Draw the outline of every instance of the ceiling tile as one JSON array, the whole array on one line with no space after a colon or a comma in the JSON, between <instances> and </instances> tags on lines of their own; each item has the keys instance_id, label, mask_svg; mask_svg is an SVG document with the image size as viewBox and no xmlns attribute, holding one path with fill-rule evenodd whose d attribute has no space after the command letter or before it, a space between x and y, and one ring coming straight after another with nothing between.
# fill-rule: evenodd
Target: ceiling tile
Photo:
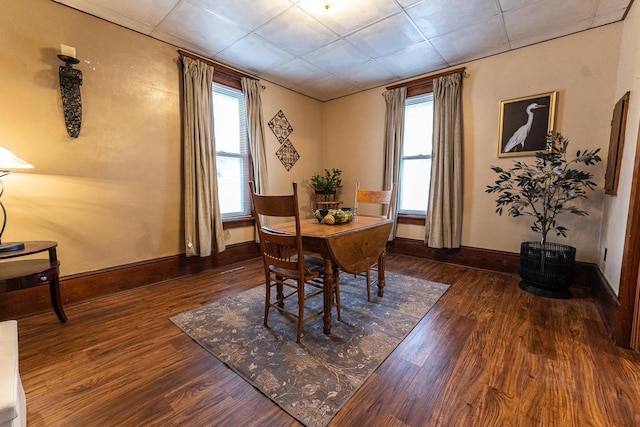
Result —
<instances>
[{"instance_id":1,"label":"ceiling tile","mask_svg":"<svg viewBox=\"0 0 640 427\"><path fill-rule=\"evenodd\" d=\"M328 29L297 7L294 7L287 10L275 18L256 30L256 34L270 41L274 44L296 55L303 55L329 43L337 39L337 35Z\"/></svg>"},{"instance_id":2,"label":"ceiling tile","mask_svg":"<svg viewBox=\"0 0 640 427\"><path fill-rule=\"evenodd\" d=\"M515 49L527 46L544 41L560 37L573 33L589 29L593 21L592 19L585 19L585 20L567 24L566 25L540 29L537 33L528 34L528 35L522 38L510 41L510 45L512 49Z\"/></svg>"},{"instance_id":3,"label":"ceiling tile","mask_svg":"<svg viewBox=\"0 0 640 427\"><path fill-rule=\"evenodd\" d=\"M321 101L325 101L349 94L358 92L360 90L348 82L338 78L335 76L331 75L321 79L314 80L298 86L294 87L294 90L312 97Z\"/></svg>"},{"instance_id":4,"label":"ceiling tile","mask_svg":"<svg viewBox=\"0 0 640 427\"><path fill-rule=\"evenodd\" d=\"M370 57L375 58L393 53L404 49L410 46L424 41L424 38L408 19L404 13L399 13L356 32L345 39Z\"/></svg>"},{"instance_id":5,"label":"ceiling tile","mask_svg":"<svg viewBox=\"0 0 640 427\"><path fill-rule=\"evenodd\" d=\"M422 0L398 0L398 3L404 8L411 6L415 4L424 1Z\"/></svg>"},{"instance_id":6,"label":"ceiling tile","mask_svg":"<svg viewBox=\"0 0 640 427\"><path fill-rule=\"evenodd\" d=\"M615 10L601 14L597 15L594 19L591 26L592 28L611 23L621 21L627 9L618 9L620 10Z\"/></svg>"},{"instance_id":7,"label":"ceiling tile","mask_svg":"<svg viewBox=\"0 0 640 427\"><path fill-rule=\"evenodd\" d=\"M505 12L512 9L518 9L528 5L530 5L541 0L499 0L501 11Z\"/></svg>"},{"instance_id":8,"label":"ceiling tile","mask_svg":"<svg viewBox=\"0 0 640 427\"><path fill-rule=\"evenodd\" d=\"M414 45L402 51L386 56L377 59L384 67L392 71L399 76L406 78L444 68L448 66L442 57L433 47L429 42L427 41Z\"/></svg>"},{"instance_id":9,"label":"ceiling tile","mask_svg":"<svg viewBox=\"0 0 640 427\"><path fill-rule=\"evenodd\" d=\"M541 0L517 9L513 9L503 14L505 26L510 40L517 40L528 36L531 34L537 34L542 30L565 25L571 22L581 21L593 17L597 7L598 0L565 0L561 1L551 0Z\"/></svg>"},{"instance_id":10,"label":"ceiling tile","mask_svg":"<svg viewBox=\"0 0 640 427\"><path fill-rule=\"evenodd\" d=\"M375 60L370 60L362 64L341 71L334 74L339 78L362 90L380 86L390 82L399 80L399 76L391 71L386 69L384 66Z\"/></svg>"},{"instance_id":11,"label":"ceiling tile","mask_svg":"<svg viewBox=\"0 0 640 427\"><path fill-rule=\"evenodd\" d=\"M239 26L249 30L253 30L259 27L287 9L295 6L288 0L235 0L231 1L227 0L188 0L195 5L209 10L232 21Z\"/></svg>"},{"instance_id":12,"label":"ceiling tile","mask_svg":"<svg viewBox=\"0 0 640 427\"><path fill-rule=\"evenodd\" d=\"M209 11L198 8L190 3L183 1L169 14L157 28L159 32L170 34L184 40L207 47L211 52L219 52L239 40L247 34L248 32L236 26L225 19Z\"/></svg>"},{"instance_id":13,"label":"ceiling tile","mask_svg":"<svg viewBox=\"0 0 640 427\"><path fill-rule=\"evenodd\" d=\"M407 12L416 24L425 35L429 39L455 31L485 20L489 17L497 15L499 12L496 6L495 0L432 0L420 3L408 9Z\"/></svg>"},{"instance_id":14,"label":"ceiling tile","mask_svg":"<svg viewBox=\"0 0 640 427\"><path fill-rule=\"evenodd\" d=\"M77 4L82 6L81 10L85 10L84 7L92 7L99 10L115 12L119 15L126 17L134 21L153 27L157 26L162 20L181 0L140 0L136 1L126 0L93 0L89 1L75 0L60 1L72 7L77 7L73 4ZM109 18L99 15L97 15L103 18L109 20Z\"/></svg>"},{"instance_id":15,"label":"ceiling tile","mask_svg":"<svg viewBox=\"0 0 640 427\"><path fill-rule=\"evenodd\" d=\"M596 15L601 15L616 10L624 9L625 11L629 5L629 0L600 0L598 4L598 9L597 7Z\"/></svg>"},{"instance_id":16,"label":"ceiling tile","mask_svg":"<svg viewBox=\"0 0 640 427\"><path fill-rule=\"evenodd\" d=\"M175 46L203 56L209 58L213 58L216 52L206 50L206 46L188 41L182 39L172 35L155 30L149 35L152 37Z\"/></svg>"},{"instance_id":17,"label":"ceiling tile","mask_svg":"<svg viewBox=\"0 0 640 427\"><path fill-rule=\"evenodd\" d=\"M592 26L594 27L607 24L612 22L616 22L622 19L628 8L629 4L629 0L600 0Z\"/></svg>"},{"instance_id":18,"label":"ceiling tile","mask_svg":"<svg viewBox=\"0 0 640 427\"><path fill-rule=\"evenodd\" d=\"M363 63L371 58L364 54L347 42L341 39L314 51L304 56L305 60L326 71L332 72L341 70L357 64Z\"/></svg>"},{"instance_id":19,"label":"ceiling tile","mask_svg":"<svg viewBox=\"0 0 640 427\"><path fill-rule=\"evenodd\" d=\"M297 86L310 80L323 78L328 76L329 73L299 58L296 58L286 63L277 65L274 67L259 74L259 77L286 87L291 86Z\"/></svg>"},{"instance_id":20,"label":"ceiling tile","mask_svg":"<svg viewBox=\"0 0 640 427\"><path fill-rule=\"evenodd\" d=\"M401 11L395 2L387 0L342 0L333 4L329 10L324 9L323 3L316 0L303 0L298 3L299 7L319 21L340 35L344 36L358 29L368 25L374 22Z\"/></svg>"},{"instance_id":21,"label":"ceiling tile","mask_svg":"<svg viewBox=\"0 0 640 427\"><path fill-rule=\"evenodd\" d=\"M231 63L254 74L264 71L277 65L290 61L295 57L267 42L255 35L249 34L215 56L216 59L224 63Z\"/></svg>"},{"instance_id":22,"label":"ceiling tile","mask_svg":"<svg viewBox=\"0 0 640 427\"><path fill-rule=\"evenodd\" d=\"M140 2L140 4L130 4L126 1L111 2L104 0L93 2L85 0L54 0L58 2L85 12L108 21L134 30L144 34L150 34L154 28L174 6L180 0L167 0L161 3L157 9L146 10L151 1Z\"/></svg>"},{"instance_id":23,"label":"ceiling tile","mask_svg":"<svg viewBox=\"0 0 640 427\"><path fill-rule=\"evenodd\" d=\"M488 20L440 37L435 38L430 41L435 49L440 53L447 63L453 65L503 52L510 48L502 27L502 22L499 15Z\"/></svg>"}]
</instances>

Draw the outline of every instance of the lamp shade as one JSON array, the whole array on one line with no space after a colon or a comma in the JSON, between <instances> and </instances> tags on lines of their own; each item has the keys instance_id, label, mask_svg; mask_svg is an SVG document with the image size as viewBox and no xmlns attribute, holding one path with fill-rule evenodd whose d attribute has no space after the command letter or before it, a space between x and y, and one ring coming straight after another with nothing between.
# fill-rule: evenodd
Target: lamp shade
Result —
<instances>
[{"instance_id":1,"label":"lamp shade","mask_svg":"<svg viewBox=\"0 0 640 427\"><path fill-rule=\"evenodd\" d=\"M21 159L8 150L3 147L0 147L0 170L4 170L22 168L33 168L33 165Z\"/></svg>"}]
</instances>

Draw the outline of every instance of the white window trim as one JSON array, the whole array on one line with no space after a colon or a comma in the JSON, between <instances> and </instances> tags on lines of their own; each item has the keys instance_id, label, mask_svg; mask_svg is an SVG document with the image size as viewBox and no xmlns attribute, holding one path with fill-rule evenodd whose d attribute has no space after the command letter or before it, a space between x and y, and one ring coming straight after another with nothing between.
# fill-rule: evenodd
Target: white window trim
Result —
<instances>
[{"instance_id":1,"label":"white window trim","mask_svg":"<svg viewBox=\"0 0 640 427\"><path fill-rule=\"evenodd\" d=\"M405 102L405 107L430 100L433 102L433 94L434 93L430 92L425 93L407 98ZM426 217L428 208L424 211L420 210L413 210L401 209L399 206L398 215ZM418 159L432 159L432 154L425 154L425 155L401 156L401 170L405 160Z\"/></svg>"},{"instance_id":2,"label":"white window trim","mask_svg":"<svg viewBox=\"0 0 640 427\"><path fill-rule=\"evenodd\" d=\"M244 120L244 124L240 126L241 132L241 153L233 153L222 151L216 151L216 160L218 156L236 159L243 159L243 202L244 210L240 212L236 212L222 213L220 217L224 220L230 220L247 217L251 216L251 207L250 192L248 182L250 178L251 159L249 154L248 131L247 127L246 108L244 96L241 90L220 83L214 82L212 86L212 91L236 97L241 101L241 107L244 106L240 112L240 119ZM215 122L215 110L214 112L214 124Z\"/></svg>"}]
</instances>

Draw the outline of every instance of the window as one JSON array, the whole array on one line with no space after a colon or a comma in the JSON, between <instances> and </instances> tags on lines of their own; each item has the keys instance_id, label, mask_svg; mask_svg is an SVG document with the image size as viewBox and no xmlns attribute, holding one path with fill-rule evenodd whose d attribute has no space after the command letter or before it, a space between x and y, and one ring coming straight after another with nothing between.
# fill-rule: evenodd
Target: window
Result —
<instances>
[{"instance_id":1,"label":"window","mask_svg":"<svg viewBox=\"0 0 640 427\"><path fill-rule=\"evenodd\" d=\"M245 100L242 91L214 82L213 89L214 130L215 135L218 194L221 217L225 219L248 216L251 214L250 190L248 185L250 164L247 133Z\"/></svg>"},{"instance_id":2,"label":"window","mask_svg":"<svg viewBox=\"0 0 640 427\"><path fill-rule=\"evenodd\" d=\"M428 93L407 98L405 105L404 132L403 148L400 170L399 214L426 216L428 202L428 198L430 183L433 123L433 93Z\"/></svg>"}]
</instances>

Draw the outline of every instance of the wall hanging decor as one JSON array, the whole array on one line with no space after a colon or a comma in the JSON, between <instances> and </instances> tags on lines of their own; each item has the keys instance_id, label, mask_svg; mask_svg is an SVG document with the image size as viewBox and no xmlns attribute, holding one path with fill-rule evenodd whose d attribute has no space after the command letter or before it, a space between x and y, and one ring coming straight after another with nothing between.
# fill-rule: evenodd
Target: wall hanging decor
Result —
<instances>
[{"instance_id":1,"label":"wall hanging decor","mask_svg":"<svg viewBox=\"0 0 640 427\"><path fill-rule=\"evenodd\" d=\"M65 66L59 66L60 85L63 111L67 131L70 137L77 138L80 131L82 119L82 109L80 87L82 84L82 74L81 70L72 68L74 64L78 64L79 60L75 56L75 48L64 45L61 45L61 54L57 57L64 62Z\"/></svg>"},{"instance_id":2,"label":"wall hanging decor","mask_svg":"<svg viewBox=\"0 0 640 427\"><path fill-rule=\"evenodd\" d=\"M293 145L290 140L287 139L280 147L277 151L276 155L288 172L291 169L300 157L299 153L297 151Z\"/></svg>"},{"instance_id":3,"label":"wall hanging decor","mask_svg":"<svg viewBox=\"0 0 640 427\"><path fill-rule=\"evenodd\" d=\"M293 131L293 129L283 112L281 110L267 123L278 140L281 144L285 142L289 136Z\"/></svg>"},{"instance_id":4,"label":"wall hanging decor","mask_svg":"<svg viewBox=\"0 0 640 427\"><path fill-rule=\"evenodd\" d=\"M498 147L498 157L533 155L537 152L545 150L547 146L546 135L553 130L557 92L550 92L541 94L503 101L500 104L500 121Z\"/></svg>"},{"instance_id":5,"label":"wall hanging decor","mask_svg":"<svg viewBox=\"0 0 640 427\"><path fill-rule=\"evenodd\" d=\"M616 195L617 193L624 143L630 92L626 92L620 100L615 105L611 122L611 128L609 146L605 176L605 194L612 195Z\"/></svg>"},{"instance_id":6,"label":"wall hanging decor","mask_svg":"<svg viewBox=\"0 0 640 427\"><path fill-rule=\"evenodd\" d=\"M288 138L293 131L293 128L284 114L280 109L277 114L268 122L268 125L278 140L281 144L280 148L277 150L276 155L288 172L291 169L300 157L299 154L291 142Z\"/></svg>"}]
</instances>

